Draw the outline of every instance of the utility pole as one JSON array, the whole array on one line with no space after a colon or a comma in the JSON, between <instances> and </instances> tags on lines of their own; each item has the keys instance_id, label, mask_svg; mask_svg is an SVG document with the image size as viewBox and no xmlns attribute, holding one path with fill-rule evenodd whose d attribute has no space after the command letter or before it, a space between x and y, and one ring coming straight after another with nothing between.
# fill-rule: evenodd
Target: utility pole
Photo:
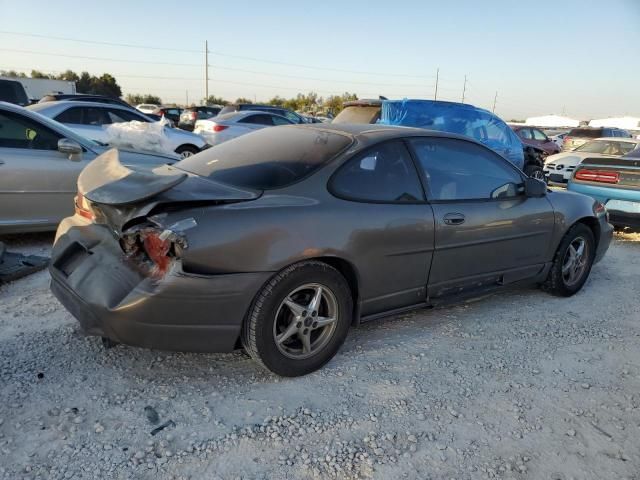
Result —
<instances>
[{"instance_id":1,"label":"utility pole","mask_svg":"<svg viewBox=\"0 0 640 480\"><path fill-rule=\"evenodd\" d=\"M189 101L188 90L185 91L186 97L186 101L185 106L188 107L189 105Z\"/></svg>"},{"instance_id":2,"label":"utility pole","mask_svg":"<svg viewBox=\"0 0 640 480\"><path fill-rule=\"evenodd\" d=\"M208 99L209 96L208 91L208 83L209 79L208 74L208 42L209 41L205 40L205 62L204 66L205 76L205 99Z\"/></svg>"},{"instance_id":3,"label":"utility pole","mask_svg":"<svg viewBox=\"0 0 640 480\"><path fill-rule=\"evenodd\" d=\"M492 113L495 113L495 109L497 100L498 92L496 91L494 98L493 106L492 111Z\"/></svg>"},{"instance_id":4,"label":"utility pole","mask_svg":"<svg viewBox=\"0 0 640 480\"><path fill-rule=\"evenodd\" d=\"M464 77L464 83L463 88L461 104L462 103L464 104L466 90L467 76L466 74Z\"/></svg>"},{"instance_id":5,"label":"utility pole","mask_svg":"<svg viewBox=\"0 0 640 480\"><path fill-rule=\"evenodd\" d=\"M438 87L439 77L439 66L437 69L436 76L435 91L434 96L434 100L437 100Z\"/></svg>"}]
</instances>

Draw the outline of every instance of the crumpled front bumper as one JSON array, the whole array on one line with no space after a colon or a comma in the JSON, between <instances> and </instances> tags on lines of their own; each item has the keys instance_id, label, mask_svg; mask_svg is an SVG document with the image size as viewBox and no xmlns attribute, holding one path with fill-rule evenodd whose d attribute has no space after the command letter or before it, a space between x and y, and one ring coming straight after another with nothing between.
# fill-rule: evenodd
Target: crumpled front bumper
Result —
<instances>
[{"instance_id":1,"label":"crumpled front bumper","mask_svg":"<svg viewBox=\"0 0 640 480\"><path fill-rule=\"evenodd\" d=\"M123 253L117 240L106 227L93 224L73 225L74 217L70 217L61 224L53 250L50 266L52 292L80 323L85 333L109 338L120 343L163 350L203 352L227 352L234 349L240 334L243 320L254 296L270 276L269 272L216 275L197 275L183 272L179 261L162 279L153 279L143 275Z\"/></svg>"}]
</instances>

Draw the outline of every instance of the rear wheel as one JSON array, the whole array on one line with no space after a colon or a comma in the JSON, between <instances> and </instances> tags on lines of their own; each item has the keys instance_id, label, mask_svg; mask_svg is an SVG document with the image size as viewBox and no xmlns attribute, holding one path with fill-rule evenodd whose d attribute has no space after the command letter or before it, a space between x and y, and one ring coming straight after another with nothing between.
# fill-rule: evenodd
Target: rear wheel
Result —
<instances>
[{"instance_id":1,"label":"rear wheel","mask_svg":"<svg viewBox=\"0 0 640 480\"><path fill-rule=\"evenodd\" d=\"M548 277L543 287L552 294L560 296L571 296L580 290L588 278L595 256L595 242L593 234L590 228L583 224L576 224L566 234L557 251Z\"/></svg>"},{"instance_id":2,"label":"rear wheel","mask_svg":"<svg viewBox=\"0 0 640 480\"><path fill-rule=\"evenodd\" d=\"M265 368L276 374L290 377L304 375L320 368L335 355L345 339L350 325L353 307L349 285L341 274L329 265L314 260L290 266L275 276L260 292L251 307L243 329L242 342L248 353Z\"/></svg>"},{"instance_id":3,"label":"rear wheel","mask_svg":"<svg viewBox=\"0 0 640 480\"><path fill-rule=\"evenodd\" d=\"M192 145L182 145L175 150L175 154L176 153L182 157L180 158L186 158L196 154L200 152L200 150L196 147Z\"/></svg>"}]
</instances>

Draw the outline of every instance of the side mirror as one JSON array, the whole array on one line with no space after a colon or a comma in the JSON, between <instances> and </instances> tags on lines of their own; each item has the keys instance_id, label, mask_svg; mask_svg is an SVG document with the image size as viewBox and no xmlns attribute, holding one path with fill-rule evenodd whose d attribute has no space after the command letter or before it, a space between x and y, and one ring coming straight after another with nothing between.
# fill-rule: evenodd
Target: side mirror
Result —
<instances>
[{"instance_id":1,"label":"side mirror","mask_svg":"<svg viewBox=\"0 0 640 480\"><path fill-rule=\"evenodd\" d=\"M63 138L58 141L57 147L59 152L64 154L73 155L81 154L84 151L81 145L74 141L66 138Z\"/></svg>"},{"instance_id":2,"label":"side mirror","mask_svg":"<svg viewBox=\"0 0 640 480\"><path fill-rule=\"evenodd\" d=\"M545 196L547 192L547 188L546 184L542 181L534 178L528 177L525 181L525 195L528 197L532 197L536 198Z\"/></svg>"}]
</instances>

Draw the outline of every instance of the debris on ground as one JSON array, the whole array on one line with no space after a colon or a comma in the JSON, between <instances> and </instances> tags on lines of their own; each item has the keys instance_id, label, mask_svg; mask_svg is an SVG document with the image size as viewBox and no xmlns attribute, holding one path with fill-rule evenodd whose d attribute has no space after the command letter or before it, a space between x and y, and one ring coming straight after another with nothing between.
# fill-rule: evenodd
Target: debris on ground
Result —
<instances>
[{"instance_id":1,"label":"debris on ground","mask_svg":"<svg viewBox=\"0 0 640 480\"><path fill-rule=\"evenodd\" d=\"M19 253L11 252L7 251L4 243L0 241L0 284L10 282L44 269L48 264L49 258L36 255L26 255Z\"/></svg>"}]
</instances>

